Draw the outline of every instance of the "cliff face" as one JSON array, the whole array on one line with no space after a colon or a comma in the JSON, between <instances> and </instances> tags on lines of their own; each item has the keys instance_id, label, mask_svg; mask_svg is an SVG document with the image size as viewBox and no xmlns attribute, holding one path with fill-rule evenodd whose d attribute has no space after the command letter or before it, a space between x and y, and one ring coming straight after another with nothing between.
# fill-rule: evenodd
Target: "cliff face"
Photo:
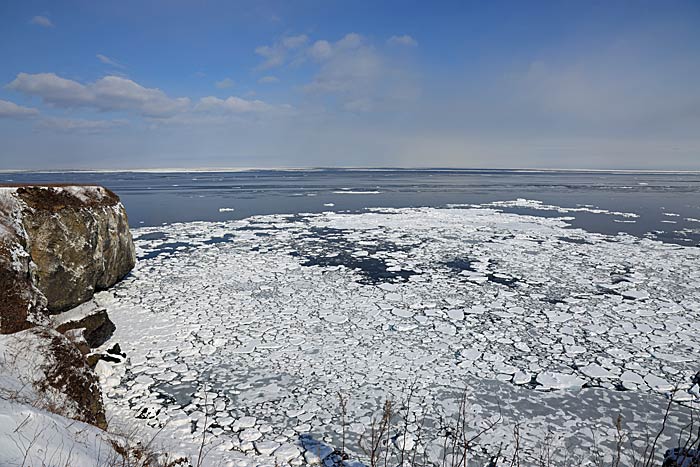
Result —
<instances>
[{"instance_id":1,"label":"cliff face","mask_svg":"<svg viewBox=\"0 0 700 467\"><path fill-rule=\"evenodd\" d=\"M91 298L95 290L107 288L125 276L135 266L135 252L125 210L114 193L101 187L69 187L59 188L21 187L15 194L24 205L22 222L27 234L27 250L36 266L36 285L46 297L50 312L58 312L72 308Z\"/></svg>"},{"instance_id":2,"label":"cliff face","mask_svg":"<svg viewBox=\"0 0 700 467\"><path fill-rule=\"evenodd\" d=\"M105 311L85 302L91 299L95 290L109 287L126 275L135 265L135 251L124 208L115 194L103 187L73 186L21 186L17 187L0 187L0 335L0 353L7 357L0 360L0 393L13 395L15 401L100 427L106 426L101 393L95 372L88 366L84 354L105 341L114 329Z\"/></svg>"},{"instance_id":3,"label":"cliff face","mask_svg":"<svg viewBox=\"0 0 700 467\"><path fill-rule=\"evenodd\" d=\"M0 301L0 333L16 332L35 324L47 324L47 312L55 313L72 308L90 299L95 290L109 287L118 281L132 269L135 263L135 251L124 208L115 194L103 187L73 186L40 187L39 186L0 188L0 289L3 295Z\"/></svg>"},{"instance_id":4,"label":"cliff face","mask_svg":"<svg viewBox=\"0 0 700 467\"><path fill-rule=\"evenodd\" d=\"M21 222L21 206L11 194L13 190L0 188L0 333L11 333L20 331L29 327L30 323L43 324L47 322L45 315L47 300L35 285L35 266L26 250L26 233Z\"/></svg>"}]
</instances>

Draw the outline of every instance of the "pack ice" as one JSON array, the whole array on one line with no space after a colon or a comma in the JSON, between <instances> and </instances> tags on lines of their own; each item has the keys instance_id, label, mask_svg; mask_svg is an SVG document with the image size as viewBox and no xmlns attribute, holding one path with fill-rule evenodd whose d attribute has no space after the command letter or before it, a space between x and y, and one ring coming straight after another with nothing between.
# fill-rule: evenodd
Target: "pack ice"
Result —
<instances>
[{"instance_id":1,"label":"pack ice","mask_svg":"<svg viewBox=\"0 0 700 467\"><path fill-rule=\"evenodd\" d=\"M661 421L667 396L691 403L699 398L696 375L700 353L700 250L625 235L607 236L570 228L564 219L507 214L492 208L373 209L362 212L262 216L231 222L194 222L134 230L139 261L132 275L114 289L97 295L118 327L113 339L127 355L127 363L100 366L109 418L127 424L136 421L184 451L196 452L205 428L212 447L210 458L228 466L318 463L338 446L342 430L337 393L348 397L347 448L363 458L355 443L385 399L404 400L410 387L415 398L405 430L428 456L437 455L441 421L455 412L460 395L467 394L474 431L498 414L504 419L484 442L509 445L513 423L521 423L522 445L535 444L554 426L560 428L562 442L586 456L596 441L596 430L612 429L616 414L623 413L632 433ZM419 418L429 421L420 439L415 435ZM679 427L684 421L671 419L668 425Z\"/></svg>"}]
</instances>

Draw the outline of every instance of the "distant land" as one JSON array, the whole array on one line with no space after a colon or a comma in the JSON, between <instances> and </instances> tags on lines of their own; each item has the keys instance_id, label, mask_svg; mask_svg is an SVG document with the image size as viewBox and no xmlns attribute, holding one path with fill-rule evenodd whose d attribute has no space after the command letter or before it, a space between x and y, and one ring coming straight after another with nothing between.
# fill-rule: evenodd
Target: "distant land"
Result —
<instances>
[{"instance_id":1,"label":"distant land","mask_svg":"<svg viewBox=\"0 0 700 467\"><path fill-rule=\"evenodd\" d=\"M360 167L344 166L342 167L202 167L180 168L127 168L117 169L101 168L79 169L0 169L0 173L130 173L178 173L201 172L218 172L227 173L261 171L277 171L281 172L312 171L409 171L432 172L448 172L452 171L467 172L482 172L486 171L508 173L532 173L553 172L558 173L562 172L573 173L611 173L622 174L627 173L632 174L636 173L657 174L699 174L700 170L639 169L598 169L576 168L486 168L464 167Z\"/></svg>"}]
</instances>

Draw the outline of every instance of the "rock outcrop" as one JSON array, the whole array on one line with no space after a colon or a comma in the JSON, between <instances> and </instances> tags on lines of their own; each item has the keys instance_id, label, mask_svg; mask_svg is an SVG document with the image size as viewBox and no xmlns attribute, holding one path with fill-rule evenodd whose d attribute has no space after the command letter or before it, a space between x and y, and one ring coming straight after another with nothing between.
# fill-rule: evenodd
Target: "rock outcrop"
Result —
<instances>
[{"instance_id":1,"label":"rock outcrop","mask_svg":"<svg viewBox=\"0 0 700 467\"><path fill-rule=\"evenodd\" d=\"M100 346L110 338L115 329L115 324L110 320L105 308L99 306L93 301L89 301L67 311L53 317L53 327L58 331L64 334L74 331L79 331L76 336L79 339L84 339L85 343L91 348L95 348Z\"/></svg>"},{"instance_id":2,"label":"rock outcrop","mask_svg":"<svg viewBox=\"0 0 700 467\"><path fill-rule=\"evenodd\" d=\"M106 424L101 392L97 376L88 366L81 352L64 336L55 330L42 326L38 326L10 335L0 336L0 350L6 357L1 366L3 382L0 386L3 391L13 390L12 399L27 402L57 414L104 428Z\"/></svg>"},{"instance_id":3,"label":"rock outcrop","mask_svg":"<svg viewBox=\"0 0 700 467\"><path fill-rule=\"evenodd\" d=\"M128 225L126 213L117 196L110 191L101 187L19 187L15 195L23 202L22 222L27 234L27 250L36 266L37 286L47 298L49 311L58 312L72 308L90 299L95 290L104 289L114 284L127 274L135 266L135 251Z\"/></svg>"},{"instance_id":4,"label":"rock outcrop","mask_svg":"<svg viewBox=\"0 0 700 467\"><path fill-rule=\"evenodd\" d=\"M95 291L109 287L126 275L135 266L135 251L125 210L116 195L105 188L93 186L19 186L0 188L0 403L6 409L28 414L14 430L12 435L32 422L29 418L53 420L54 430L65 435L77 420L103 429L107 427L98 376L86 358L91 348L98 347L110 337L115 328L104 309L90 301ZM26 465L30 449L20 443L16 445ZM51 442L41 437L45 427L33 435L33 443ZM0 452L0 464L13 456L2 458L8 453ZM95 427L92 432L95 437L101 436Z\"/></svg>"},{"instance_id":5,"label":"rock outcrop","mask_svg":"<svg viewBox=\"0 0 700 467\"><path fill-rule=\"evenodd\" d=\"M124 208L115 194L105 188L94 186L22 186L0 188L0 290L4 291L0 305L0 333L13 333L27 328L34 324L48 324L47 315L70 309L90 299L95 291L113 285L131 270L135 263L135 251Z\"/></svg>"},{"instance_id":6,"label":"rock outcrop","mask_svg":"<svg viewBox=\"0 0 700 467\"><path fill-rule=\"evenodd\" d=\"M18 203L12 198L4 190L0 189L0 290L2 294L0 298L0 333L11 333L23 330L30 326L30 322L39 323L45 321L44 314L47 302L45 297L35 285L33 278L35 269L30 256L26 249L26 234L20 220L21 216L21 209Z\"/></svg>"}]
</instances>

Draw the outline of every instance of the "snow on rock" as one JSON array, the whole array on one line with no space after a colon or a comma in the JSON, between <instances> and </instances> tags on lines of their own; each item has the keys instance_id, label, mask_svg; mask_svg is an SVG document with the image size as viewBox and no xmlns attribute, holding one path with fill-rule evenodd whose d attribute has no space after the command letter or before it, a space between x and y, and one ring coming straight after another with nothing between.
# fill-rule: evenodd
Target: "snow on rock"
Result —
<instances>
[{"instance_id":1,"label":"snow on rock","mask_svg":"<svg viewBox=\"0 0 700 467\"><path fill-rule=\"evenodd\" d=\"M49 313L65 310L88 300L96 289L109 287L124 276L135 264L135 251L123 206L112 192L101 187L73 186L22 186L0 188L0 351L0 465L103 465L110 456L118 457L101 428L106 427L101 388L96 374L89 368L83 355L89 351L88 346L98 346L108 338L114 327L103 308L88 306L72 310L65 314L49 317ZM55 326L59 331L45 326Z\"/></svg>"},{"instance_id":2,"label":"snow on rock","mask_svg":"<svg viewBox=\"0 0 700 467\"><path fill-rule=\"evenodd\" d=\"M80 330L80 334L85 340L91 349L98 347L106 341L113 333L115 326L108 316L105 308L99 306L93 301L88 301L70 310L51 317L52 325L56 330L64 334L72 330Z\"/></svg>"},{"instance_id":3,"label":"snow on rock","mask_svg":"<svg viewBox=\"0 0 700 467\"><path fill-rule=\"evenodd\" d=\"M27 235L21 221L22 209L13 194L13 189L0 187L0 290L4 293L0 302L0 333L9 333L19 331L28 327L33 323L46 323L45 309L47 301L45 297L38 289L33 279L36 267L25 247L27 240Z\"/></svg>"},{"instance_id":4,"label":"snow on rock","mask_svg":"<svg viewBox=\"0 0 700 467\"><path fill-rule=\"evenodd\" d=\"M101 390L95 375L87 365L80 351L63 335L49 328L36 327L10 335L0 335L0 355L5 355L0 374L0 388L6 392L15 391L15 398L46 407L55 407L60 409L62 415L101 427L106 426Z\"/></svg>"}]
</instances>

